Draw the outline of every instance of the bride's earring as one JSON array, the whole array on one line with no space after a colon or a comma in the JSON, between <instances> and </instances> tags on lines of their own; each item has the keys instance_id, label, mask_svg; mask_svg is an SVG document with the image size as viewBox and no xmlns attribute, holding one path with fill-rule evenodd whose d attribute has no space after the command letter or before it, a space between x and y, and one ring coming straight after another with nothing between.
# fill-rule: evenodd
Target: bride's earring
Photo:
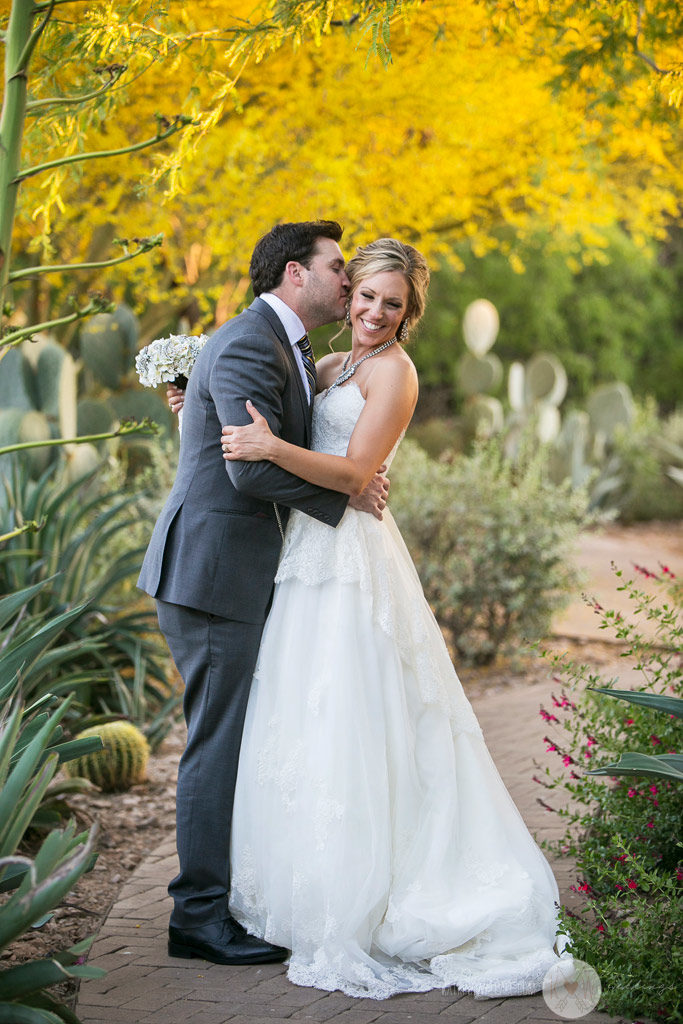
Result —
<instances>
[{"instance_id":1,"label":"bride's earring","mask_svg":"<svg viewBox=\"0 0 683 1024\"><path fill-rule=\"evenodd\" d=\"M408 338L409 332L407 320L404 320L401 325L398 335L398 340L402 343L406 342Z\"/></svg>"},{"instance_id":2,"label":"bride's earring","mask_svg":"<svg viewBox=\"0 0 683 1024\"><path fill-rule=\"evenodd\" d=\"M346 308L345 316L344 320L347 327L351 327L350 305L347 305Z\"/></svg>"}]
</instances>

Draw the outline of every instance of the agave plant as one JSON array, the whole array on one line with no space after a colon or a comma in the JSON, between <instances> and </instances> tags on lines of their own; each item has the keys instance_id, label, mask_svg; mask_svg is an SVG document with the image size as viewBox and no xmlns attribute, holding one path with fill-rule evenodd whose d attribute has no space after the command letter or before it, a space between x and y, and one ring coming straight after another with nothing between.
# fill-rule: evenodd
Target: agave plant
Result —
<instances>
[{"instance_id":1,"label":"agave plant","mask_svg":"<svg viewBox=\"0 0 683 1024\"><path fill-rule=\"evenodd\" d=\"M98 737L61 743L61 721L68 711L69 699L56 710L45 711L46 697L39 706L25 710L16 699L6 706L0 721L0 892L16 891L0 905L0 952L27 931L49 920L52 911L84 872L92 868L96 825L87 833L77 835L72 821L62 830L54 829L45 837L34 859L16 852L50 785L60 763L102 746ZM78 1021L73 1013L46 993L43 989L70 978L101 976L105 972L79 963L90 942L86 941L48 958L0 969L0 1020L38 1024L59 1021Z\"/></svg>"},{"instance_id":2,"label":"agave plant","mask_svg":"<svg viewBox=\"0 0 683 1024\"><path fill-rule=\"evenodd\" d=\"M44 524L39 531L11 536L0 553L0 590L23 593L24 601L14 600L14 620L5 637L0 636L0 655L12 659L13 672L3 674L8 680L24 659L21 645L43 630L54 637L52 644L22 669L22 692L28 701L49 692L62 695L75 691L82 712L113 717L129 717L144 730L154 749L169 729L179 704L179 695L170 688L165 677L165 653L158 640L155 617L149 605L132 590L144 547L130 545L130 535L139 529L139 513L135 494L102 493L94 472L76 483L61 482L51 467L34 483L18 459L4 485L8 524L19 530L27 520Z\"/></svg>"},{"instance_id":3,"label":"agave plant","mask_svg":"<svg viewBox=\"0 0 683 1024\"><path fill-rule=\"evenodd\" d=\"M588 775L625 776L647 776L664 778L674 781L683 781L683 754L668 753L657 755L650 755L638 752L626 752L621 755L618 761L587 771ZM602 688L589 688L600 694L653 709L678 718L683 718L683 699L666 695L601 687Z\"/></svg>"}]
</instances>

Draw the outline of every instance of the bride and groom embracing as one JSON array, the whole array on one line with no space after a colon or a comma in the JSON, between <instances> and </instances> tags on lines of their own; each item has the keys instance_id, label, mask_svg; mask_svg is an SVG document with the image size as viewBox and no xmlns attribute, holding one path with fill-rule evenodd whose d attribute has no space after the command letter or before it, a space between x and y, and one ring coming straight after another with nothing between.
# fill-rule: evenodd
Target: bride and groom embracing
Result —
<instances>
[{"instance_id":1,"label":"bride and groom embracing","mask_svg":"<svg viewBox=\"0 0 683 1024\"><path fill-rule=\"evenodd\" d=\"M451 986L485 997L539 992L546 971L555 963L558 887L496 771L405 546L386 505L386 470L414 411L418 390L416 370L401 344L422 315L430 273L418 250L390 238L363 246L345 267L338 224L326 221L278 225L257 243L249 269L256 298L249 308L215 332L199 355L186 389L178 475L151 538L138 585L157 600L160 626L185 684L186 748L179 769L177 801L178 874L168 888L174 899L168 953L230 965L289 960L288 976L295 983L372 999ZM351 330L351 352L327 355L315 367L306 331L344 317Z\"/></svg>"}]
</instances>

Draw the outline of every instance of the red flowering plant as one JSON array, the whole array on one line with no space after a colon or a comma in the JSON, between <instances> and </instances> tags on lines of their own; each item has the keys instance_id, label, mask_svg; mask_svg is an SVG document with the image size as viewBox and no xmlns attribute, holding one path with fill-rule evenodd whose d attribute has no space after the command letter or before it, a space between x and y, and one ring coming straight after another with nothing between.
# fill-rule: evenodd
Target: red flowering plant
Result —
<instances>
[{"instance_id":1,"label":"red flowering plant","mask_svg":"<svg viewBox=\"0 0 683 1024\"><path fill-rule=\"evenodd\" d=\"M566 655L542 654L553 664L556 688L550 708L541 707L547 750L557 755L557 767L534 777L541 786L558 792L539 801L566 819L566 832L560 841L548 845L557 854L575 857L578 879L573 891L586 900L579 912L563 910L563 919L574 953L597 969L604 987L601 1008L614 1014L643 1015L655 1020L683 1021L683 996L677 981L683 974L683 953L679 939L683 931L683 759L680 754L683 699L683 625L680 614L683 589L668 565L655 572L636 565L637 575L648 578L648 591L613 567L619 588L629 599L629 614L618 613L590 602L601 619L601 628L614 633L635 684L629 689L616 678L605 680L587 664L577 664Z\"/></svg>"}]
</instances>

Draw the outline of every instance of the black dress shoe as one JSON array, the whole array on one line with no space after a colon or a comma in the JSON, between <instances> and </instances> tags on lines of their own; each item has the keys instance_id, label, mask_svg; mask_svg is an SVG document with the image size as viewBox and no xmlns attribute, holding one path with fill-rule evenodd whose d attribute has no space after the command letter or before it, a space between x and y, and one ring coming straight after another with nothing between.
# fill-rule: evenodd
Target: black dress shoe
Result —
<instances>
[{"instance_id":1,"label":"black dress shoe","mask_svg":"<svg viewBox=\"0 0 683 1024\"><path fill-rule=\"evenodd\" d=\"M200 958L214 963L226 965L240 965L283 962L288 955L288 950L248 934L244 928L231 917L223 921L214 923L195 929L182 929L169 925L168 952L170 956L182 958Z\"/></svg>"}]
</instances>

